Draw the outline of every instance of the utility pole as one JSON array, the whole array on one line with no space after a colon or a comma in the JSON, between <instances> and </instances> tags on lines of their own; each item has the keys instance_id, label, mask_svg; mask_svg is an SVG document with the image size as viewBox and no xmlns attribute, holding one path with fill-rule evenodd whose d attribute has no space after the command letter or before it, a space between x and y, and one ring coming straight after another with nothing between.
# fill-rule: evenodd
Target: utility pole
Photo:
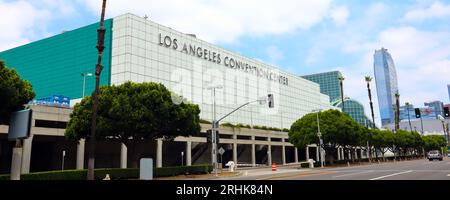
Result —
<instances>
[{"instance_id":1,"label":"utility pole","mask_svg":"<svg viewBox=\"0 0 450 200\"><path fill-rule=\"evenodd\" d=\"M322 169L324 166L324 161L325 157L324 153L325 154L322 147L323 145L323 141L321 137L320 126L319 111L320 113L321 109L317 110L312 111L314 112L317 111L317 126L318 130L317 134L319 141L320 157L319 155L321 166Z\"/></svg>"},{"instance_id":2,"label":"utility pole","mask_svg":"<svg viewBox=\"0 0 450 200\"><path fill-rule=\"evenodd\" d=\"M406 107L408 116L409 125L411 133L412 131L412 127L410 117L409 108L410 104L407 102L405 103Z\"/></svg>"},{"instance_id":3,"label":"utility pole","mask_svg":"<svg viewBox=\"0 0 450 200\"><path fill-rule=\"evenodd\" d=\"M104 28L104 20L106 4L106 0L103 0L102 6L102 10L100 22L100 27L97 31L98 35L97 45L96 47L98 51L98 61L95 72L96 80L95 91L93 97L93 107L92 120L91 133L89 137L89 154L87 178L89 180L94 180L95 157L95 146L96 140L95 136L96 130L96 125L98 105L99 82L101 72L103 67L101 64L102 58L102 54L105 47L104 44L105 29Z\"/></svg>"}]
</instances>

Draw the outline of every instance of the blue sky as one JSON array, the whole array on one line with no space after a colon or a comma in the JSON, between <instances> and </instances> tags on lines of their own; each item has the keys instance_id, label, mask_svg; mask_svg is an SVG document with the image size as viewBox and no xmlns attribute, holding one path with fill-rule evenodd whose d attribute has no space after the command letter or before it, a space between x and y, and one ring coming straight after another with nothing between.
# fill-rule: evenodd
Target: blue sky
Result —
<instances>
[{"instance_id":1,"label":"blue sky","mask_svg":"<svg viewBox=\"0 0 450 200\"><path fill-rule=\"evenodd\" d=\"M450 81L450 0L410 0L394 1L380 0L376 1L346 0L339 1L327 0L302 1L294 0L267 1L263 0L182 0L151 1L135 0L108 0L107 17L113 17L128 12L143 16L148 15L153 21L187 33L195 33L200 38L241 54L261 60L293 73L301 75L340 69L346 78L344 85L346 95L362 102L368 108L368 99L363 76L373 76L373 54L375 49L387 48L393 57L397 69L401 102L409 102L421 107L425 101L438 100L449 102L446 86ZM0 26L9 28L7 32L0 31L0 51L16 46L57 34L65 30L71 30L98 21L100 12L101 0L0 0ZM375 94L375 107L378 108Z\"/></svg>"}]
</instances>

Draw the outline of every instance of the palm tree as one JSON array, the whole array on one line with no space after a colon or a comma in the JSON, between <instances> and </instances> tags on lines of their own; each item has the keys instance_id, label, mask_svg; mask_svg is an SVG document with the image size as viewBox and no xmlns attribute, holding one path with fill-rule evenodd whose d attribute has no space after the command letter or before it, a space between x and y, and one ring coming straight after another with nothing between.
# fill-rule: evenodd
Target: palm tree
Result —
<instances>
[{"instance_id":1,"label":"palm tree","mask_svg":"<svg viewBox=\"0 0 450 200\"><path fill-rule=\"evenodd\" d=\"M366 76L365 79L366 83L367 81L367 86L369 98L370 107L371 111L372 121L372 128L375 128L374 114L373 105L371 92L370 85L371 80L372 82L372 77L368 76Z\"/></svg>"},{"instance_id":2,"label":"palm tree","mask_svg":"<svg viewBox=\"0 0 450 200\"><path fill-rule=\"evenodd\" d=\"M343 87L343 82L345 79L341 74L338 78L338 79L340 82L341 95L342 111L343 112L345 113L344 96Z\"/></svg>"},{"instance_id":3,"label":"palm tree","mask_svg":"<svg viewBox=\"0 0 450 200\"><path fill-rule=\"evenodd\" d=\"M396 101L396 107L395 111L396 109L395 116L395 131L397 132L399 129L399 103L400 93L399 95L398 90L396 94L395 93Z\"/></svg>"},{"instance_id":4,"label":"palm tree","mask_svg":"<svg viewBox=\"0 0 450 200\"><path fill-rule=\"evenodd\" d=\"M371 80L372 82L372 77L366 75L365 80L367 82L367 86L369 99L370 106L372 119L372 129L376 129L375 128L374 114L373 105L371 92L370 85ZM370 149L369 141L367 141L368 154L369 162L371 161L371 147Z\"/></svg>"}]
</instances>

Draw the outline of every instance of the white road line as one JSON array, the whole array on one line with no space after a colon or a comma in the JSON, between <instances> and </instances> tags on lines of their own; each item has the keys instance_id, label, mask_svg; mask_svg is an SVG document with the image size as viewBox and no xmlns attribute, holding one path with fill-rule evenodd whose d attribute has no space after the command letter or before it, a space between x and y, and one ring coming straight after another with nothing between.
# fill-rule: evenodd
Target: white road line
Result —
<instances>
[{"instance_id":1,"label":"white road line","mask_svg":"<svg viewBox=\"0 0 450 200\"><path fill-rule=\"evenodd\" d=\"M342 177L355 175L360 174L369 173L374 171L372 170L368 170L370 171L366 171L354 173L347 174L336 176L331 177L333 178L337 178Z\"/></svg>"},{"instance_id":2,"label":"white road line","mask_svg":"<svg viewBox=\"0 0 450 200\"><path fill-rule=\"evenodd\" d=\"M375 178L369 179L370 180L377 180L385 178L394 176L402 174L410 173L414 171L410 170L408 171L406 171L393 174L388 175Z\"/></svg>"}]
</instances>

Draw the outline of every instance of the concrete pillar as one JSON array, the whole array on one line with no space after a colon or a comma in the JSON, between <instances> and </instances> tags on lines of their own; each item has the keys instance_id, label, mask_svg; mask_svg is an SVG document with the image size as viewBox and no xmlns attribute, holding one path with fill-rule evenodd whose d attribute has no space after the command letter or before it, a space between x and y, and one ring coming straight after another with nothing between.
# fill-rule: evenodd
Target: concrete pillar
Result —
<instances>
[{"instance_id":1,"label":"concrete pillar","mask_svg":"<svg viewBox=\"0 0 450 200\"><path fill-rule=\"evenodd\" d=\"M294 162L297 163L298 163L298 149L296 146L294 149L294 157L295 155Z\"/></svg>"},{"instance_id":2,"label":"concrete pillar","mask_svg":"<svg viewBox=\"0 0 450 200\"><path fill-rule=\"evenodd\" d=\"M191 141L187 141L186 148L186 164L187 166L191 166L192 164L192 156L191 158L192 143Z\"/></svg>"},{"instance_id":3,"label":"concrete pillar","mask_svg":"<svg viewBox=\"0 0 450 200\"><path fill-rule=\"evenodd\" d=\"M285 145L282 145L282 162L284 166L286 163L286 151L285 153L286 150Z\"/></svg>"},{"instance_id":4,"label":"concrete pillar","mask_svg":"<svg viewBox=\"0 0 450 200\"><path fill-rule=\"evenodd\" d=\"M84 169L84 165L85 147L85 139L80 139L77 145L76 163L76 169Z\"/></svg>"},{"instance_id":5,"label":"concrete pillar","mask_svg":"<svg viewBox=\"0 0 450 200\"><path fill-rule=\"evenodd\" d=\"M126 145L122 143L121 146L120 161L120 168L127 168L127 149ZM138 162L140 162L139 160Z\"/></svg>"},{"instance_id":6,"label":"concrete pillar","mask_svg":"<svg viewBox=\"0 0 450 200\"><path fill-rule=\"evenodd\" d=\"M307 145L306 150L306 160L309 160L309 148Z\"/></svg>"},{"instance_id":7,"label":"concrete pillar","mask_svg":"<svg viewBox=\"0 0 450 200\"><path fill-rule=\"evenodd\" d=\"M348 159L351 160L351 154L349 150L348 153Z\"/></svg>"},{"instance_id":8,"label":"concrete pillar","mask_svg":"<svg viewBox=\"0 0 450 200\"><path fill-rule=\"evenodd\" d=\"M340 149L338 146L337 151L337 160L341 160L341 156Z\"/></svg>"},{"instance_id":9,"label":"concrete pillar","mask_svg":"<svg viewBox=\"0 0 450 200\"><path fill-rule=\"evenodd\" d=\"M267 155L268 153L268 160L267 158L268 162L269 167L272 163L271 148L271 143L270 145L271 141L270 137L268 137L268 139L267 139L269 144L268 145L268 150Z\"/></svg>"},{"instance_id":10,"label":"concrete pillar","mask_svg":"<svg viewBox=\"0 0 450 200\"><path fill-rule=\"evenodd\" d=\"M35 137L31 134L29 138L23 140L22 157L21 174L25 174L30 172L30 167L31 155L32 145L33 137Z\"/></svg>"},{"instance_id":11,"label":"concrete pillar","mask_svg":"<svg viewBox=\"0 0 450 200\"><path fill-rule=\"evenodd\" d=\"M316 161L319 161L320 160L319 157L320 159L319 154L319 147L317 144L316 149Z\"/></svg>"},{"instance_id":12,"label":"concrete pillar","mask_svg":"<svg viewBox=\"0 0 450 200\"><path fill-rule=\"evenodd\" d=\"M363 150L364 149L360 148L360 157L362 160L363 156Z\"/></svg>"},{"instance_id":13,"label":"concrete pillar","mask_svg":"<svg viewBox=\"0 0 450 200\"><path fill-rule=\"evenodd\" d=\"M354 158L357 159L358 159L357 149L355 148L354 154Z\"/></svg>"},{"instance_id":14,"label":"concrete pillar","mask_svg":"<svg viewBox=\"0 0 450 200\"><path fill-rule=\"evenodd\" d=\"M14 146L13 150L12 161L11 165L10 180L20 180L21 169L22 159L22 155L23 151L22 148L15 148Z\"/></svg>"},{"instance_id":15,"label":"concrete pillar","mask_svg":"<svg viewBox=\"0 0 450 200\"><path fill-rule=\"evenodd\" d=\"M233 143L233 162L236 164L238 164L237 149L237 140L236 142L237 138L237 135L235 135L237 134L233 135L234 142Z\"/></svg>"},{"instance_id":16,"label":"concrete pillar","mask_svg":"<svg viewBox=\"0 0 450 200\"><path fill-rule=\"evenodd\" d=\"M255 140L255 136L251 136L252 143L251 148L251 158L252 166L256 166L256 151Z\"/></svg>"},{"instance_id":17,"label":"concrete pillar","mask_svg":"<svg viewBox=\"0 0 450 200\"><path fill-rule=\"evenodd\" d=\"M156 155L157 153L156 158L157 162L156 163L156 167L158 168L162 167L162 149L163 143L162 139L157 139L157 150Z\"/></svg>"}]
</instances>

